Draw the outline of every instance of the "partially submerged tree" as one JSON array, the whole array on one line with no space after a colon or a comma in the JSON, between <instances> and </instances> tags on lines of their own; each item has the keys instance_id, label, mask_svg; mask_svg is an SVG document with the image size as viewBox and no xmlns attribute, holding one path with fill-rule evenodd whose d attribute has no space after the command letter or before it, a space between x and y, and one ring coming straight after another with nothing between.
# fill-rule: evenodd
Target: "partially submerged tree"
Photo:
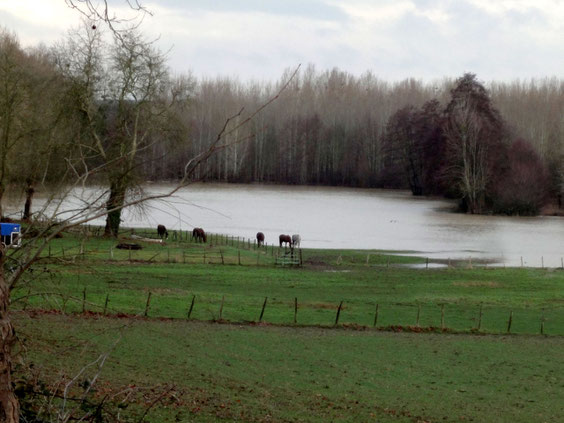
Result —
<instances>
[{"instance_id":1,"label":"partially submerged tree","mask_svg":"<svg viewBox=\"0 0 564 423\"><path fill-rule=\"evenodd\" d=\"M431 99L418 109L411 105L401 108L391 116L386 127L383 145L385 177L394 184L406 184L414 195L436 194L442 192L440 179L444 157L444 138L442 134L442 121L439 102Z\"/></svg>"},{"instance_id":2,"label":"partially submerged tree","mask_svg":"<svg viewBox=\"0 0 564 423\"><path fill-rule=\"evenodd\" d=\"M499 150L503 147L503 141L506 134L502 119L497 109L493 106L486 90L482 84L478 82L475 75L469 73L458 79L455 86L451 92L452 98L446 109L446 118L444 129L446 140L446 153L447 161L446 174L454 182L456 191L462 200L462 207L470 213L481 213L485 210L488 190L494 176L494 170L497 163Z\"/></svg>"}]
</instances>

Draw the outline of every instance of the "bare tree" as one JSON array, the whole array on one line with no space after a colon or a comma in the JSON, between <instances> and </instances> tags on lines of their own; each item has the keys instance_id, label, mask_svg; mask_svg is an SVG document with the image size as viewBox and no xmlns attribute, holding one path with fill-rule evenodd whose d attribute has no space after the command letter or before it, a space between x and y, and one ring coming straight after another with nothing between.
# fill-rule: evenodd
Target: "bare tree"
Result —
<instances>
[{"instance_id":1,"label":"bare tree","mask_svg":"<svg viewBox=\"0 0 564 423\"><path fill-rule=\"evenodd\" d=\"M488 185L491 181L495 164L497 159L496 151L502 144L504 133L503 123L500 114L492 105L487 92L483 85L479 83L474 74L466 74L458 79L455 88L451 91L452 98L446 109L445 133L447 144L447 157L448 163L447 172L454 182L456 190L462 199L464 209L471 213L481 213L485 208Z\"/></svg>"},{"instance_id":2,"label":"bare tree","mask_svg":"<svg viewBox=\"0 0 564 423\"><path fill-rule=\"evenodd\" d=\"M80 130L83 136L78 146L81 156L75 172L79 173L83 170L103 164L105 177L110 189L107 205L106 235L118 236L122 209L129 189L135 186L140 170L139 162L143 151L149 149L157 136L167 132L165 123L173 105L178 101L183 101L170 88L164 56L149 42L145 42L136 29L121 33L120 39L111 47L104 45L98 30L91 29L89 25L83 25L82 30L72 32L67 41L59 50L58 59L75 95L79 114L83 116Z\"/></svg>"}]
</instances>

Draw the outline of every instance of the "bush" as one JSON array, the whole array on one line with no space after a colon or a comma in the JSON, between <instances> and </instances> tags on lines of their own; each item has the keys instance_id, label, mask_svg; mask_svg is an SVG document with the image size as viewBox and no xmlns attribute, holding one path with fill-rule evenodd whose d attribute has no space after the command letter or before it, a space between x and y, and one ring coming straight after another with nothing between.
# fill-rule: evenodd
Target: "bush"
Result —
<instances>
[{"instance_id":1,"label":"bush","mask_svg":"<svg viewBox=\"0 0 564 423\"><path fill-rule=\"evenodd\" d=\"M512 144L507 151L506 168L494 185L492 198L493 212L513 215L534 215L538 214L542 206L546 203L549 183L548 173L540 158L529 143L519 139Z\"/></svg>"}]
</instances>

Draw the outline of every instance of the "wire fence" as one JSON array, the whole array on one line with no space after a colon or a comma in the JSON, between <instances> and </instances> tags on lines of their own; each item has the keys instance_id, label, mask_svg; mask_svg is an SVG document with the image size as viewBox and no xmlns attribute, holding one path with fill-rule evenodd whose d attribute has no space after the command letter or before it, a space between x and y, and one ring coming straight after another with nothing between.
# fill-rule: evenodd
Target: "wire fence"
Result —
<instances>
[{"instance_id":1,"label":"wire fence","mask_svg":"<svg viewBox=\"0 0 564 423\"><path fill-rule=\"evenodd\" d=\"M135 292L87 292L85 287L80 295L65 295L54 292L37 293L30 291L23 293L13 301L15 309L29 312L38 311L47 311L65 314L91 314L110 317L140 317L160 319L176 319L229 322L247 324L262 323L266 324L335 327L350 327L358 329L370 329L424 332L422 331L497 334L534 334L564 336L564 307L541 308L507 307L483 303L477 304L427 303L407 304L349 301L300 301L298 297L284 299L271 297L202 294L185 296L172 295L152 290L145 293Z\"/></svg>"}]
</instances>

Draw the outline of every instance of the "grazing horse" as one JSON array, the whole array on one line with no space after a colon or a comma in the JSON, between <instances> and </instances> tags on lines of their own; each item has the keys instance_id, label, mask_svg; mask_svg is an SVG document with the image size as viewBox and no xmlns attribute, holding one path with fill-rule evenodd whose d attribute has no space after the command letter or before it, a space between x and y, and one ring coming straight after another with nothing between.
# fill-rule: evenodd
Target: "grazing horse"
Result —
<instances>
[{"instance_id":1,"label":"grazing horse","mask_svg":"<svg viewBox=\"0 0 564 423\"><path fill-rule=\"evenodd\" d=\"M293 234L292 237L292 243L294 247L296 247L300 248L301 238L299 234Z\"/></svg>"},{"instance_id":2,"label":"grazing horse","mask_svg":"<svg viewBox=\"0 0 564 423\"><path fill-rule=\"evenodd\" d=\"M260 248L261 245L264 244L265 237L263 233L262 232L258 232L256 235L257 243L258 247Z\"/></svg>"},{"instance_id":3,"label":"grazing horse","mask_svg":"<svg viewBox=\"0 0 564 423\"><path fill-rule=\"evenodd\" d=\"M281 244L286 243L292 248L292 238L289 236L291 235L281 234L279 237L279 243L281 248L282 246L283 245Z\"/></svg>"},{"instance_id":4,"label":"grazing horse","mask_svg":"<svg viewBox=\"0 0 564 423\"><path fill-rule=\"evenodd\" d=\"M168 232L165 226L160 224L157 227L157 232L159 237L163 240L167 239L168 237Z\"/></svg>"},{"instance_id":5,"label":"grazing horse","mask_svg":"<svg viewBox=\"0 0 564 423\"><path fill-rule=\"evenodd\" d=\"M194 228L193 231L193 237L194 237L196 241L205 243L207 240L207 238L205 232L202 228Z\"/></svg>"}]
</instances>

